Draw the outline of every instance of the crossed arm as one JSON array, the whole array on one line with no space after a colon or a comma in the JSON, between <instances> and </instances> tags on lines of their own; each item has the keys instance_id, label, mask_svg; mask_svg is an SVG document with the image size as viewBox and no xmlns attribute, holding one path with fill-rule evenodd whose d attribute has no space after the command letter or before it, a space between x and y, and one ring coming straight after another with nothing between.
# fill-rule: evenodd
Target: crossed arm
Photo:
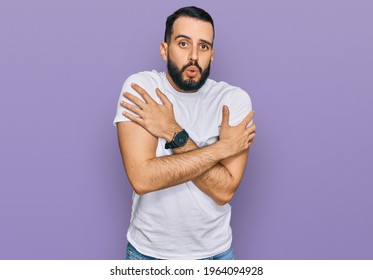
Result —
<instances>
[{"instance_id":1,"label":"crossed arm","mask_svg":"<svg viewBox=\"0 0 373 280\"><path fill-rule=\"evenodd\" d=\"M140 116L136 117L126 112L122 113L133 122L118 122L118 138L126 173L134 189L139 195L177 185L184 182L192 180L197 187L213 199L217 204L222 205L230 201L238 187L243 175L247 160L248 150L252 143L255 136L255 124L245 128L252 119L254 113L250 112L238 126L229 126L229 109L224 105L222 123L218 142L200 149L190 138L184 147L174 149L174 155L160 157L156 157L156 150L159 136L171 142L175 132L180 131L180 127L175 120L172 104L163 93L157 89L157 94L164 104L158 104L139 85L132 85L133 89L141 95L143 101L129 93L124 93L125 97L135 103L137 107L123 101L122 106Z\"/></svg>"}]
</instances>

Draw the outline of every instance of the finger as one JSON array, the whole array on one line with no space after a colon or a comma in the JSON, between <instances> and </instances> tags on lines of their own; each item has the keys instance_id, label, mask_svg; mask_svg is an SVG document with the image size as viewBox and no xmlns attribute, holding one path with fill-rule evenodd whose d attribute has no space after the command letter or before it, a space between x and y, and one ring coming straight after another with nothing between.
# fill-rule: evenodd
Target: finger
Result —
<instances>
[{"instance_id":1,"label":"finger","mask_svg":"<svg viewBox=\"0 0 373 280\"><path fill-rule=\"evenodd\" d=\"M254 144L254 140L253 140L249 142L248 141L248 146L250 149L251 145L253 145Z\"/></svg>"},{"instance_id":2,"label":"finger","mask_svg":"<svg viewBox=\"0 0 373 280\"><path fill-rule=\"evenodd\" d=\"M142 110L138 107L130 104L126 102L122 101L120 104L121 104L121 106L142 117L142 114L145 112Z\"/></svg>"},{"instance_id":3,"label":"finger","mask_svg":"<svg viewBox=\"0 0 373 280\"><path fill-rule=\"evenodd\" d=\"M253 144L255 139L251 139L248 143L249 147Z\"/></svg>"},{"instance_id":4,"label":"finger","mask_svg":"<svg viewBox=\"0 0 373 280\"><path fill-rule=\"evenodd\" d=\"M250 111L248 115L246 115L246 117L242 120L240 124L244 125L246 127L251 120L253 119L255 112L256 111Z\"/></svg>"},{"instance_id":5,"label":"finger","mask_svg":"<svg viewBox=\"0 0 373 280\"><path fill-rule=\"evenodd\" d=\"M250 132L248 133L252 133L256 131L256 123L254 122L246 129Z\"/></svg>"},{"instance_id":6,"label":"finger","mask_svg":"<svg viewBox=\"0 0 373 280\"><path fill-rule=\"evenodd\" d=\"M122 114L129 119L135 123L138 124L143 127L143 123L144 123L143 119L139 118L140 117L135 117L135 116L125 111Z\"/></svg>"},{"instance_id":7,"label":"finger","mask_svg":"<svg viewBox=\"0 0 373 280\"><path fill-rule=\"evenodd\" d=\"M225 105L223 106L222 117L222 124L220 125L224 126L222 125L226 126L229 126L229 109L227 105Z\"/></svg>"},{"instance_id":8,"label":"finger","mask_svg":"<svg viewBox=\"0 0 373 280\"><path fill-rule=\"evenodd\" d=\"M255 131L251 131L253 130L249 128L251 127L247 128L245 131L245 134L247 138L248 141L251 141L251 139L255 138L256 134L256 133Z\"/></svg>"},{"instance_id":9,"label":"finger","mask_svg":"<svg viewBox=\"0 0 373 280\"><path fill-rule=\"evenodd\" d=\"M146 103L137 97L128 92L124 92L126 93L123 93L123 96L134 103L139 107L142 109L146 106Z\"/></svg>"},{"instance_id":10,"label":"finger","mask_svg":"<svg viewBox=\"0 0 373 280\"><path fill-rule=\"evenodd\" d=\"M248 142L252 142L253 141L255 137L255 133L251 133L248 138Z\"/></svg>"},{"instance_id":11,"label":"finger","mask_svg":"<svg viewBox=\"0 0 373 280\"><path fill-rule=\"evenodd\" d=\"M164 106L165 105L172 105L172 104L169 100L166 95L161 92L159 88L156 88L156 91L157 95L161 100Z\"/></svg>"},{"instance_id":12,"label":"finger","mask_svg":"<svg viewBox=\"0 0 373 280\"><path fill-rule=\"evenodd\" d=\"M135 91L139 93L144 100L148 103L155 103L155 102L152 98L143 88L138 85L134 83L132 83L131 86Z\"/></svg>"}]
</instances>

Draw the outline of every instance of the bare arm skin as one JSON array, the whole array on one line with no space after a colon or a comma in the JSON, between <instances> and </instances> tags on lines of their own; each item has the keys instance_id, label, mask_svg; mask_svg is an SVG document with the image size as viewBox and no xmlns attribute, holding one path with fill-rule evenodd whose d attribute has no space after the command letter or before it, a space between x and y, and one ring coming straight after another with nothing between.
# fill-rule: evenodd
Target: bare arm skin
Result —
<instances>
[{"instance_id":1,"label":"bare arm skin","mask_svg":"<svg viewBox=\"0 0 373 280\"><path fill-rule=\"evenodd\" d=\"M218 204L223 205L231 200L242 178L247 160L248 150L255 136L255 124L246 129L253 116L252 112L238 125L230 127L228 123L229 119L229 111L227 107L223 110L223 118L219 141L206 147L200 148L190 139L185 147L174 149L175 155L155 158L155 152L157 145L157 137L161 137L171 142L174 133L181 130L174 117L172 105L168 100L158 89L157 93L164 105L156 103L140 86L134 85L133 88L144 98L144 102L128 93L123 95L135 103L137 107L124 102L122 106L139 115L140 119L128 113L123 114L134 122L118 123L118 136L125 168L134 190L139 194L143 194L192 180L198 188L212 198ZM139 172L139 170L146 170L146 172Z\"/></svg>"},{"instance_id":2,"label":"bare arm skin","mask_svg":"<svg viewBox=\"0 0 373 280\"><path fill-rule=\"evenodd\" d=\"M177 185L187 181L193 180L214 166L223 159L232 155L232 152L226 143L218 142L200 149L196 149L180 154L160 157L156 157L155 154L157 143L157 138L152 135L140 126L131 122L122 122L118 124L118 136L125 169L129 179L134 189L139 195ZM247 148L242 146L237 149L243 150Z\"/></svg>"},{"instance_id":3,"label":"bare arm skin","mask_svg":"<svg viewBox=\"0 0 373 280\"><path fill-rule=\"evenodd\" d=\"M200 176L193 180L193 183L202 191L213 199L218 205L223 205L229 202L233 197L241 182L248 157L249 148L237 154L223 159ZM194 143L192 139L189 139L186 145L182 147L173 150L175 154L184 153L191 150L199 149L199 147ZM228 108L223 111L223 123L225 123L222 127L223 130L225 126L229 126L228 122L229 118L229 111ZM255 133L250 135L251 144L252 144ZM255 125L249 129L255 131Z\"/></svg>"}]
</instances>

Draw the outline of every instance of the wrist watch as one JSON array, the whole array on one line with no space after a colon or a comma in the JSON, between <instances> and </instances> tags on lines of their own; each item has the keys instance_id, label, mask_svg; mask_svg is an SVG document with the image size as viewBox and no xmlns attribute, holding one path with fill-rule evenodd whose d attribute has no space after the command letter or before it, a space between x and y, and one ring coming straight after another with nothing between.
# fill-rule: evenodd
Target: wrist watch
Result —
<instances>
[{"instance_id":1,"label":"wrist watch","mask_svg":"<svg viewBox=\"0 0 373 280\"><path fill-rule=\"evenodd\" d=\"M165 147L165 149L173 149L184 146L187 142L189 138L189 136L187 132L183 129L179 132L176 132L173 137L173 138L170 142L166 142Z\"/></svg>"}]
</instances>

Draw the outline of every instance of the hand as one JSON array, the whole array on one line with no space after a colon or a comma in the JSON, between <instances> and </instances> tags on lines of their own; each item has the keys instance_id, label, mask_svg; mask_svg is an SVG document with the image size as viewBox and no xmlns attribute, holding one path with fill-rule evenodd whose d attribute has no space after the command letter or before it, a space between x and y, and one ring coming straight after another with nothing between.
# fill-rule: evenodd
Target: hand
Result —
<instances>
[{"instance_id":1,"label":"hand","mask_svg":"<svg viewBox=\"0 0 373 280\"><path fill-rule=\"evenodd\" d=\"M255 137L256 126L254 122L247 128L248 123L253 119L254 113L252 110L237 126L229 126L229 111L228 106L223 105L222 121L219 138L219 142L223 145L224 149L227 150L228 156L231 156L239 153L249 148L252 144Z\"/></svg>"},{"instance_id":2,"label":"hand","mask_svg":"<svg viewBox=\"0 0 373 280\"><path fill-rule=\"evenodd\" d=\"M168 99L157 87L156 94L161 100L163 104L159 104L153 100L153 98L142 88L136 84L131 84L132 88L144 99L142 100L127 92L122 95L137 105L137 106L132 105L124 101L120 104L125 108L139 116L139 118L127 112L123 112L123 115L132 121L141 126L154 136L163 138L169 141L171 141L175 132L181 130L181 128L177 123L174 116L173 107L172 103Z\"/></svg>"}]
</instances>

